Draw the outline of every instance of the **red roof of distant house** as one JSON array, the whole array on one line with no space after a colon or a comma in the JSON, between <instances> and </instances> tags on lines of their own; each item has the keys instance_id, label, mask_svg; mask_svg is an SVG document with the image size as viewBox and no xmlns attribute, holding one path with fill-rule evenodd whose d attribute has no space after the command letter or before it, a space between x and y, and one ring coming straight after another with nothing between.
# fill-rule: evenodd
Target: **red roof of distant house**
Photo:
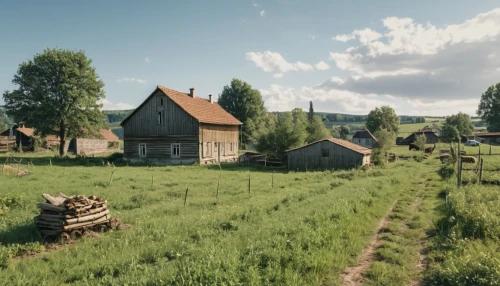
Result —
<instances>
[{"instance_id":1,"label":"red roof of distant house","mask_svg":"<svg viewBox=\"0 0 500 286\"><path fill-rule=\"evenodd\" d=\"M105 140L109 142L117 142L120 140L119 139L111 130L107 129L100 129L100 133L104 139ZM33 128L19 127L15 129L13 130L15 130L22 133L26 136L31 137L38 138L41 136L35 135L35 131ZM53 135L49 135L45 138L48 140L59 140L58 136Z\"/></svg>"},{"instance_id":2,"label":"red roof of distant house","mask_svg":"<svg viewBox=\"0 0 500 286\"><path fill-rule=\"evenodd\" d=\"M475 136L480 137L500 136L500 132L476 132L472 134Z\"/></svg>"},{"instance_id":3,"label":"red roof of distant house","mask_svg":"<svg viewBox=\"0 0 500 286\"><path fill-rule=\"evenodd\" d=\"M119 139L111 130L107 129L100 129L100 133L106 141L111 142L119 142Z\"/></svg>"},{"instance_id":4,"label":"red roof of distant house","mask_svg":"<svg viewBox=\"0 0 500 286\"><path fill-rule=\"evenodd\" d=\"M157 88L148 98L155 94L156 90L160 90L168 97L187 113L201 123L217 124L224 125L241 125L242 123L237 119L225 110L216 102L210 103L210 101L206 99L198 97L192 97L187 93L185 93L174 90L158 85ZM126 118L121 123L122 126L129 118L146 103L147 99Z\"/></svg>"},{"instance_id":5,"label":"red roof of distant house","mask_svg":"<svg viewBox=\"0 0 500 286\"><path fill-rule=\"evenodd\" d=\"M319 142L328 141L346 148L358 153L363 154L370 154L373 150L353 143L345 140L335 138L331 138L329 139L325 139L314 142L311 143L300 147L288 150L285 152L288 152L296 150L315 144Z\"/></svg>"}]
</instances>

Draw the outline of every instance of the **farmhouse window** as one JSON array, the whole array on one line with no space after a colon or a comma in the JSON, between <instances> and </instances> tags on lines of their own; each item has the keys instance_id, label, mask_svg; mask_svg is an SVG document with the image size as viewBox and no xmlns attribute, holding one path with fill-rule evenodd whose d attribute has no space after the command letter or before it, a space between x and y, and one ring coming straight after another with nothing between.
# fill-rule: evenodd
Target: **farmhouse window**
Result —
<instances>
[{"instance_id":1,"label":"farmhouse window","mask_svg":"<svg viewBox=\"0 0 500 286\"><path fill-rule=\"evenodd\" d=\"M158 122L160 125L163 124L163 119L162 112L158 112Z\"/></svg>"},{"instance_id":2,"label":"farmhouse window","mask_svg":"<svg viewBox=\"0 0 500 286\"><path fill-rule=\"evenodd\" d=\"M221 156L222 155L226 155L225 150L225 143L220 143Z\"/></svg>"},{"instance_id":3,"label":"farmhouse window","mask_svg":"<svg viewBox=\"0 0 500 286\"><path fill-rule=\"evenodd\" d=\"M327 148L322 148L321 150L322 154L322 157L329 157L329 149Z\"/></svg>"},{"instance_id":4,"label":"farmhouse window","mask_svg":"<svg viewBox=\"0 0 500 286\"><path fill-rule=\"evenodd\" d=\"M139 157L141 158L145 158L147 153L147 151L146 144L144 143L140 143L139 146Z\"/></svg>"},{"instance_id":5,"label":"farmhouse window","mask_svg":"<svg viewBox=\"0 0 500 286\"><path fill-rule=\"evenodd\" d=\"M207 144L207 149L206 154L207 156L211 156L212 154L212 144L213 143L209 142Z\"/></svg>"},{"instance_id":6,"label":"farmhouse window","mask_svg":"<svg viewBox=\"0 0 500 286\"><path fill-rule=\"evenodd\" d=\"M164 104L164 99L162 98L160 98L160 106L163 106Z\"/></svg>"},{"instance_id":7,"label":"farmhouse window","mask_svg":"<svg viewBox=\"0 0 500 286\"><path fill-rule=\"evenodd\" d=\"M233 144L235 143L230 143L230 152L232 155L234 151Z\"/></svg>"},{"instance_id":8,"label":"farmhouse window","mask_svg":"<svg viewBox=\"0 0 500 286\"><path fill-rule=\"evenodd\" d=\"M180 158L180 143L173 143L171 146L172 158Z\"/></svg>"}]
</instances>

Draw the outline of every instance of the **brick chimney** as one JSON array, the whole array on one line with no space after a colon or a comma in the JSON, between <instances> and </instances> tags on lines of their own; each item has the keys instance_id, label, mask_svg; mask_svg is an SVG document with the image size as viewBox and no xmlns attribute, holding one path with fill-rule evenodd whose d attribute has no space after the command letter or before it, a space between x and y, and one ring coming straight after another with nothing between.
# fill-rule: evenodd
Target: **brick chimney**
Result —
<instances>
[{"instance_id":1,"label":"brick chimney","mask_svg":"<svg viewBox=\"0 0 500 286\"><path fill-rule=\"evenodd\" d=\"M211 93L209 96L209 102L213 104L213 99Z\"/></svg>"},{"instance_id":2,"label":"brick chimney","mask_svg":"<svg viewBox=\"0 0 500 286\"><path fill-rule=\"evenodd\" d=\"M190 90L190 92L189 96L193 98L195 98L194 90L196 89L193 88L188 89Z\"/></svg>"}]
</instances>

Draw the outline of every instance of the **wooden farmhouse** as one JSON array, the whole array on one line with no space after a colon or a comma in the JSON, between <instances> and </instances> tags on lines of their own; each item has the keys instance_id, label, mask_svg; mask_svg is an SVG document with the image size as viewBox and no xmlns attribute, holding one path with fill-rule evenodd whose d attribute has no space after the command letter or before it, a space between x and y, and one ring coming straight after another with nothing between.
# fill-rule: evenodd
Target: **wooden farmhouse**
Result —
<instances>
[{"instance_id":1,"label":"wooden farmhouse","mask_svg":"<svg viewBox=\"0 0 500 286\"><path fill-rule=\"evenodd\" d=\"M426 144L432 144L437 143L439 142L439 138L437 134L434 131L426 129L427 130L421 130L413 132L413 133L404 139L404 143L407 144L408 144L412 143L416 141L416 137L423 134L426 136Z\"/></svg>"},{"instance_id":2,"label":"wooden farmhouse","mask_svg":"<svg viewBox=\"0 0 500 286\"><path fill-rule=\"evenodd\" d=\"M377 140L371 132L367 129L363 130L358 131L353 135L352 142L358 145L369 148L376 148L380 145L379 144Z\"/></svg>"},{"instance_id":3,"label":"wooden farmhouse","mask_svg":"<svg viewBox=\"0 0 500 286\"><path fill-rule=\"evenodd\" d=\"M238 149L239 129L242 123L226 111L209 96L209 100L195 96L193 87L188 94L161 86L157 87L138 108L133 111L121 124L124 130L124 158L133 162L147 162L172 165L197 163L204 164L215 162L234 162L238 160Z\"/></svg>"},{"instance_id":4,"label":"wooden farmhouse","mask_svg":"<svg viewBox=\"0 0 500 286\"><path fill-rule=\"evenodd\" d=\"M341 139L331 138L311 143L301 147L287 151L287 165L289 170L334 169L340 169L355 168L363 165L370 164L370 159L372 151L371 149Z\"/></svg>"}]
</instances>

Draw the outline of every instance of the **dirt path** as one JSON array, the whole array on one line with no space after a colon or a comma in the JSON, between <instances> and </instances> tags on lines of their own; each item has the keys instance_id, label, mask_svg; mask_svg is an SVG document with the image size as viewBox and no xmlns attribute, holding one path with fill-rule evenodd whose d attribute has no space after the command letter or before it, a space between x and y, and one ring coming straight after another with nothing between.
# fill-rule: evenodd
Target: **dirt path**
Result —
<instances>
[{"instance_id":1,"label":"dirt path","mask_svg":"<svg viewBox=\"0 0 500 286\"><path fill-rule=\"evenodd\" d=\"M419 255L418 260L416 266L416 268L419 273L423 273L426 267L426 263L427 255L426 255L429 236L427 234L420 240L419 251ZM418 209L423 202L421 197L418 197L417 200L410 208L413 212L418 212ZM423 281L420 279L412 279L408 284L408 286L419 286L423 285Z\"/></svg>"},{"instance_id":2,"label":"dirt path","mask_svg":"<svg viewBox=\"0 0 500 286\"><path fill-rule=\"evenodd\" d=\"M376 233L370 242L369 246L364 249L362 253L358 258L359 265L355 266L347 267L345 271L340 276L343 282L343 285L347 285L351 286L358 285L362 285L364 280L363 273L365 273L368 269L374 260L374 254L377 249L383 244L383 240L380 239L380 234L384 228L388 227L389 223L389 216L393 209L394 204L389 209L387 213L382 220L378 224Z\"/></svg>"}]
</instances>

